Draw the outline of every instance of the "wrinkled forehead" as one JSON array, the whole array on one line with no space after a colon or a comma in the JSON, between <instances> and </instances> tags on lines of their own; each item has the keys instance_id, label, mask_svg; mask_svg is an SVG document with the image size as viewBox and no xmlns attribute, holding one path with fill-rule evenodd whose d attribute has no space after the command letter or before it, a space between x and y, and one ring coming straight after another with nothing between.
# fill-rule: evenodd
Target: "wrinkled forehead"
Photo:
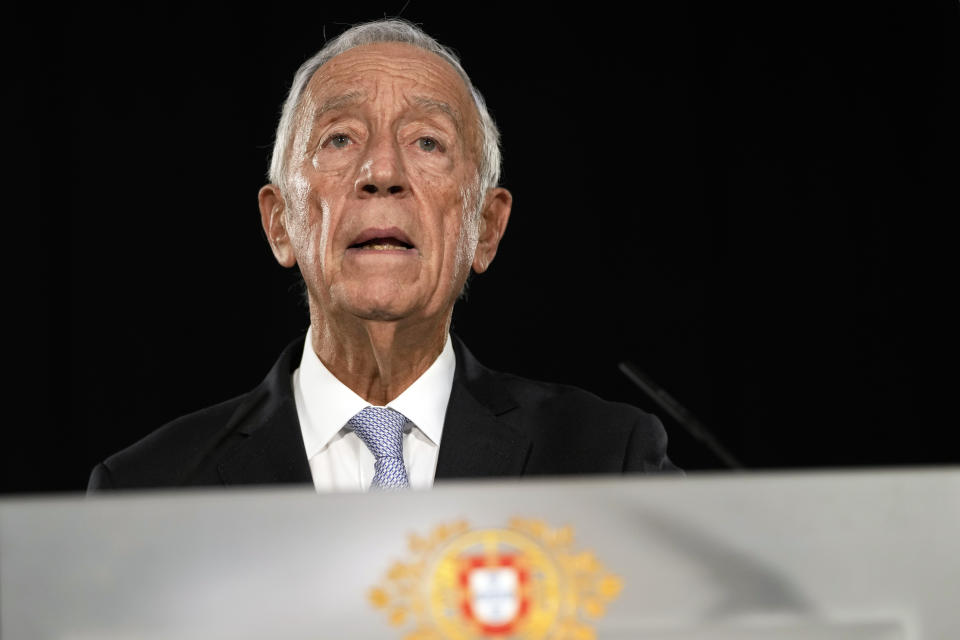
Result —
<instances>
[{"instance_id":1,"label":"wrinkled forehead","mask_svg":"<svg viewBox=\"0 0 960 640\"><path fill-rule=\"evenodd\" d=\"M455 121L462 138L476 143L479 132L479 114L466 84L457 70L437 54L406 43L378 43L355 47L333 58L319 68L310 79L302 97L299 110L301 117L314 118L322 112L347 107L377 98L380 92L387 90L400 92L402 98L424 108L435 109L446 114Z\"/></svg>"}]
</instances>

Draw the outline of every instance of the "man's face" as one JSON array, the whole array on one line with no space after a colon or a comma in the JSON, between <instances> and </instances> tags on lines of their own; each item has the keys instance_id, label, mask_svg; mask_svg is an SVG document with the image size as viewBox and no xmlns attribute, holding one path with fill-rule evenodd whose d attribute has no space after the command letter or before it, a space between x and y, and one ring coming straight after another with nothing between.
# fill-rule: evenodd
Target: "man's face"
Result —
<instances>
[{"instance_id":1,"label":"man's face","mask_svg":"<svg viewBox=\"0 0 960 640\"><path fill-rule=\"evenodd\" d=\"M313 76L304 93L291 146L283 222L292 252L306 282L312 306L319 305L325 315L345 313L368 320L423 320L449 312L469 272L477 244L478 229L471 209L480 206L476 165L477 116L472 100L458 73L439 57L408 44L392 43L356 47L332 59Z\"/></svg>"}]
</instances>

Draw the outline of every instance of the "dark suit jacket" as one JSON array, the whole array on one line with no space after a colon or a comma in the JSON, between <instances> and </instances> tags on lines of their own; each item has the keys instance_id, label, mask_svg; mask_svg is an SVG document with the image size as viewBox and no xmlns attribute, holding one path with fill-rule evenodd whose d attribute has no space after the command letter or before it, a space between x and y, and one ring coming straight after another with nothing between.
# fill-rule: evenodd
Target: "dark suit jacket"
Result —
<instances>
[{"instance_id":1,"label":"dark suit jacket","mask_svg":"<svg viewBox=\"0 0 960 640\"><path fill-rule=\"evenodd\" d=\"M658 419L629 405L609 402L574 387L539 382L489 370L478 362L457 337L453 338L457 366L442 435L435 479L507 476L676 471L666 454L667 436ZM302 355L304 336L286 348L261 384L246 394L174 420L128 448L106 459L93 470L87 491L102 489L312 482L304 447L290 378Z\"/></svg>"}]
</instances>

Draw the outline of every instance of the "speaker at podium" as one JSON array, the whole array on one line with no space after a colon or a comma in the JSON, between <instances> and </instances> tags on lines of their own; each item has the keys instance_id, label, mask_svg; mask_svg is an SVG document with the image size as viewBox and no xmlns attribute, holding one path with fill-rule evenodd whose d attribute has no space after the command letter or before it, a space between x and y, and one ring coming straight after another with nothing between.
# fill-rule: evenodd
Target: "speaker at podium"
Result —
<instances>
[{"instance_id":1,"label":"speaker at podium","mask_svg":"<svg viewBox=\"0 0 960 640\"><path fill-rule=\"evenodd\" d=\"M0 631L5 640L42 638L72 640L241 638L422 640L513 639L851 639L914 640L958 637L957 589L960 584L960 472L956 469L695 475L681 478L456 482L423 491L316 495L312 490L270 488L184 492L132 492L92 497L4 498L0 503Z\"/></svg>"}]
</instances>

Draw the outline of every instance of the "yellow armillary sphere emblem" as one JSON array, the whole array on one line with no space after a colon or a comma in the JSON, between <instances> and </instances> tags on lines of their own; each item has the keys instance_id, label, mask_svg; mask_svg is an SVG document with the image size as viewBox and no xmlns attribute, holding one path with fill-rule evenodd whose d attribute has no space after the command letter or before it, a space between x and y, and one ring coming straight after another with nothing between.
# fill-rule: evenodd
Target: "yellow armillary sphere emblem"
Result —
<instances>
[{"instance_id":1,"label":"yellow armillary sphere emblem","mask_svg":"<svg viewBox=\"0 0 960 640\"><path fill-rule=\"evenodd\" d=\"M408 628L402 640L476 640L493 637L502 640L593 640L596 634L587 621L603 616L607 604L617 596L622 588L621 579L608 572L590 551L573 552L573 531L569 526L554 530L539 520L513 518L507 528L473 529L464 521L438 526L426 538L413 534L408 545L415 558L409 562L397 562L390 568L381 584L370 590L369 599L374 606L385 611L392 626Z\"/></svg>"}]
</instances>

